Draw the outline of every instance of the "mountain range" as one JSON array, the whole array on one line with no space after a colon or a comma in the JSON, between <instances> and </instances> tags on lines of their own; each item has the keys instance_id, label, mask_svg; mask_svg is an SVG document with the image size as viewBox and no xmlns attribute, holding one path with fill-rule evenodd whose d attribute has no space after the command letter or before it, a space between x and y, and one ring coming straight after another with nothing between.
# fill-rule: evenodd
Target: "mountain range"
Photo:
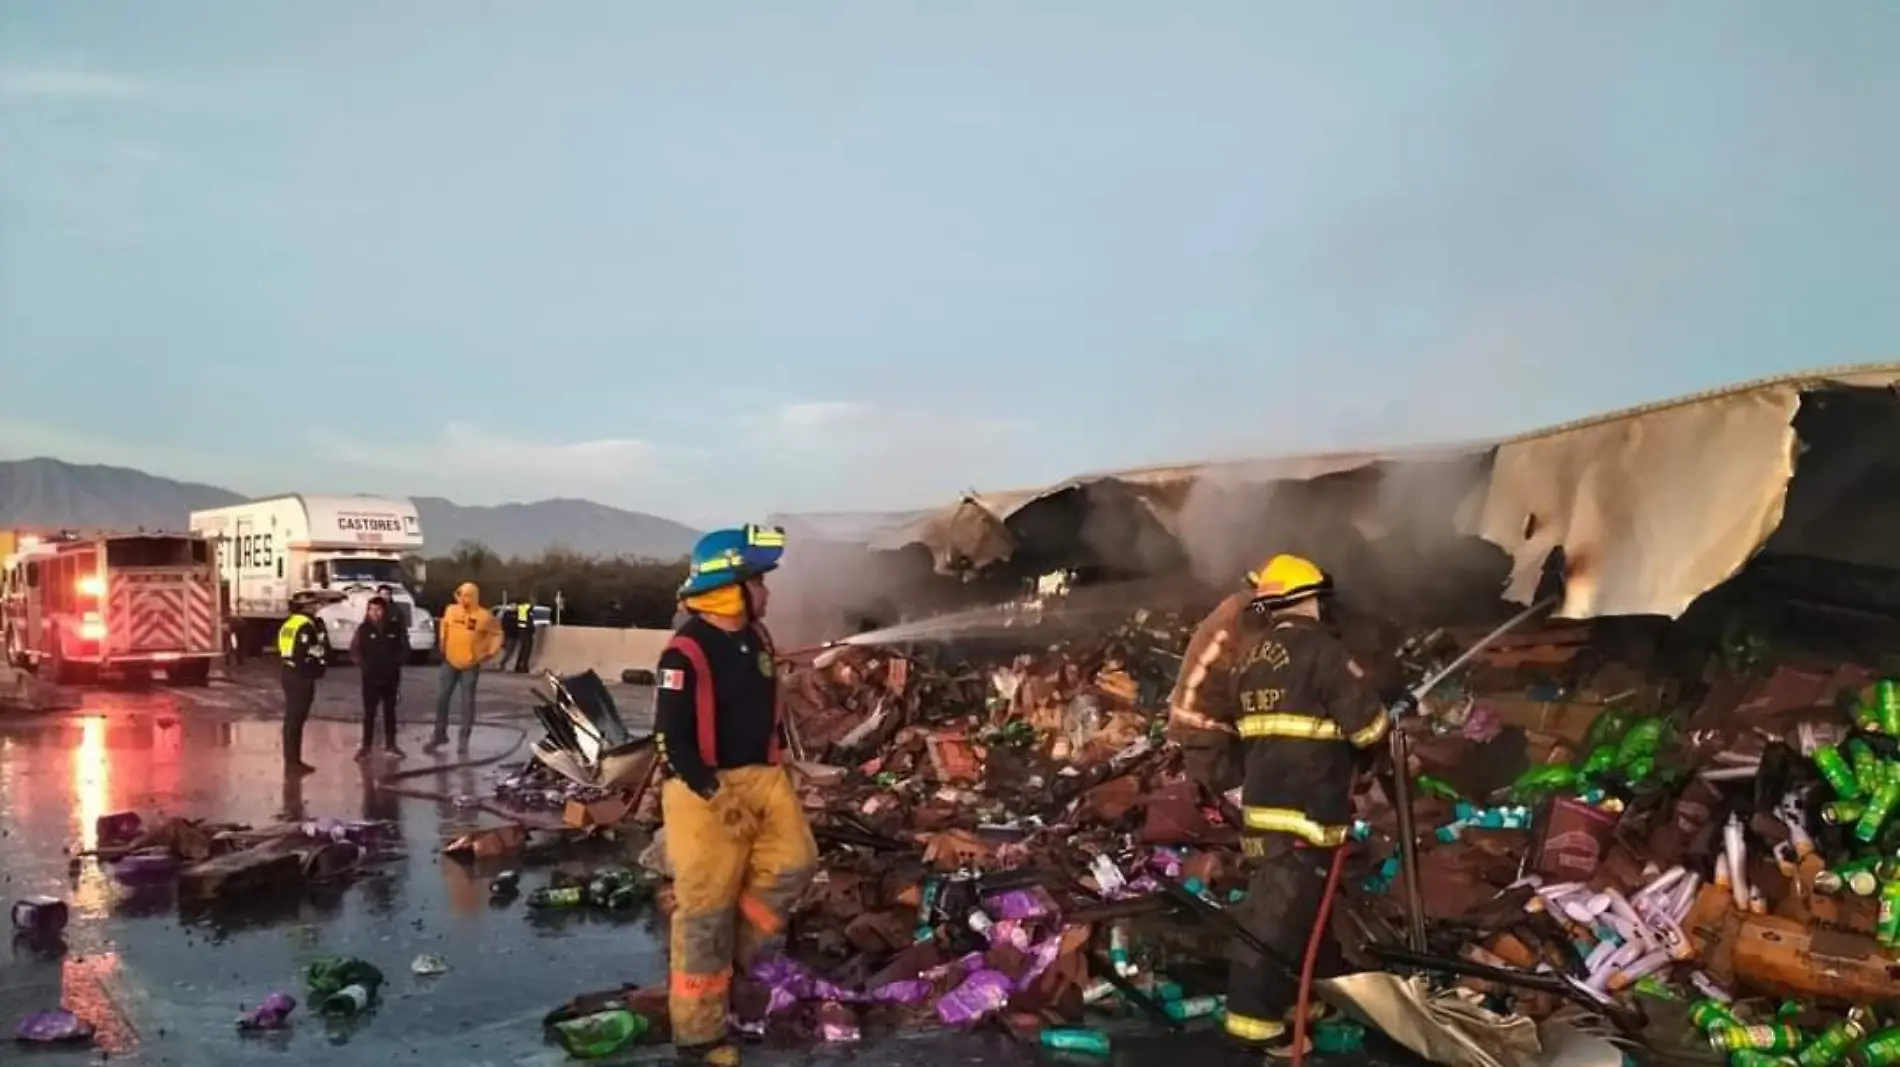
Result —
<instances>
[{"instance_id":1,"label":"mountain range","mask_svg":"<svg viewBox=\"0 0 1900 1067\"><path fill-rule=\"evenodd\" d=\"M20 527L67 529L183 529L192 510L243 502L247 496L211 485L178 481L127 468L74 464L45 457L0 462L0 529ZM502 556L533 556L557 545L586 555L619 555L671 560L686 554L700 532L672 520L577 499L557 499L492 506L465 506L437 497L414 497L431 555L444 555L463 541L479 542Z\"/></svg>"}]
</instances>

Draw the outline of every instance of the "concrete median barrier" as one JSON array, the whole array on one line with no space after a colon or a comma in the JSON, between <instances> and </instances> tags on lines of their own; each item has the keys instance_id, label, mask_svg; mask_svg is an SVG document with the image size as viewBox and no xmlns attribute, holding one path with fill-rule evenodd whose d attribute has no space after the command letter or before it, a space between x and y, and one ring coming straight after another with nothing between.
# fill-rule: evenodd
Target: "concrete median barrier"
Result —
<instances>
[{"instance_id":1,"label":"concrete median barrier","mask_svg":"<svg viewBox=\"0 0 1900 1067\"><path fill-rule=\"evenodd\" d=\"M632 669L654 670L661 652L672 635L670 630L605 628L557 625L546 627L537 634L531 664L534 670L549 670L562 675L593 669L608 683L619 683L623 670Z\"/></svg>"}]
</instances>

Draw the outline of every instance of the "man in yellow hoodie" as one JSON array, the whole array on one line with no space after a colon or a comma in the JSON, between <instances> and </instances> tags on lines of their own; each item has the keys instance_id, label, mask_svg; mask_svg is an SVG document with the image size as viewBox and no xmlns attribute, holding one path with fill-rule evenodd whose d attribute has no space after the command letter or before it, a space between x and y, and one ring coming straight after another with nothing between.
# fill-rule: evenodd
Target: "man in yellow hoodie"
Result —
<instances>
[{"instance_id":1,"label":"man in yellow hoodie","mask_svg":"<svg viewBox=\"0 0 1900 1067\"><path fill-rule=\"evenodd\" d=\"M449 715L452 696L460 688L461 708L457 753L466 756L475 713L475 694L482 664L500 651L503 634L498 621L480 602L478 586L465 582L456 589L455 602L448 607L439 620L438 643L442 656L439 680L434 733L423 751L433 754L447 744Z\"/></svg>"}]
</instances>

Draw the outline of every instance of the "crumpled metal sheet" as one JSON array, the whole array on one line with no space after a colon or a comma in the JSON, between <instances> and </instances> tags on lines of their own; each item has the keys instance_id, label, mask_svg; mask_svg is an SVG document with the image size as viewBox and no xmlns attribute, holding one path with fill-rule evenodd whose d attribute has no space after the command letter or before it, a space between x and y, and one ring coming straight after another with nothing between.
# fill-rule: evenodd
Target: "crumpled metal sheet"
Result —
<instances>
[{"instance_id":1,"label":"crumpled metal sheet","mask_svg":"<svg viewBox=\"0 0 1900 1067\"><path fill-rule=\"evenodd\" d=\"M1620 1067L1624 1056L1611 1042L1560 1024L1549 1024L1541 1031L1529 1017L1499 1015L1482 1008L1475 993L1457 986L1435 994L1427 980L1381 972L1365 972L1317 982L1315 987L1326 1001L1342 1007L1428 1061L1450 1067Z\"/></svg>"},{"instance_id":2,"label":"crumpled metal sheet","mask_svg":"<svg viewBox=\"0 0 1900 1067\"><path fill-rule=\"evenodd\" d=\"M1455 987L1446 993L1434 994L1428 982L1419 977L1403 977L1381 971L1343 976L1317 983L1328 1001L1349 1006L1357 1015L1398 1043L1430 1061L1448 1067L1534 1067L1543 1048L1530 1018L1501 1016L1481 1008L1472 992Z\"/></svg>"},{"instance_id":3,"label":"crumpled metal sheet","mask_svg":"<svg viewBox=\"0 0 1900 1067\"><path fill-rule=\"evenodd\" d=\"M646 777L653 759L650 736L634 737L618 714L615 704L598 675L590 670L562 678L546 672L541 680L546 689L535 712L546 733L532 745L533 757L562 776L581 785L602 788L633 788Z\"/></svg>"},{"instance_id":4,"label":"crumpled metal sheet","mask_svg":"<svg viewBox=\"0 0 1900 1067\"><path fill-rule=\"evenodd\" d=\"M920 544L930 549L940 572L1007 560L1017 546L1008 522L1033 504L1072 489L1110 483L1173 531L1193 485L1304 482L1379 465L1399 467L1460 456L1491 462L1457 521L1460 530L1500 546L1512 559L1507 598L1531 603L1551 548L1561 544L1573 571L1558 616L1577 619L1611 615L1679 615L1695 598L1735 574L1780 526L1798 448L1793 419L1803 394L1833 386L1882 389L1900 383L1900 363L1824 369L1758 381L1509 438L1428 449L1354 453L1135 469L1076 477L1046 488L966 495L955 504L874 533L867 547L888 551ZM1358 501L1344 498L1324 503L1350 513L1371 534L1382 528L1377 516L1357 516Z\"/></svg>"}]
</instances>

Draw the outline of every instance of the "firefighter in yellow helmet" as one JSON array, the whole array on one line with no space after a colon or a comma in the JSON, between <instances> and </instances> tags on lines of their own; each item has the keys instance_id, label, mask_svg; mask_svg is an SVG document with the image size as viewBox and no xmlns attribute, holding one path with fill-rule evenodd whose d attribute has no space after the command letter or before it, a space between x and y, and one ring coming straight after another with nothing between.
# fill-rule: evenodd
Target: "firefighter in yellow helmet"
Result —
<instances>
[{"instance_id":1,"label":"firefighter in yellow helmet","mask_svg":"<svg viewBox=\"0 0 1900 1067\"><path fill-rule=\"evenodd\" d=\"M1241 748L1243 852L1250 866L1249 890L1235 917L1289 961L1304 957L1321 909L1328 865L1347 839L1358 753L1385 740L1390 719L1361 668L1321 618L1321 604L1332 592L1332 580L1314 563L1293 555L1276 555L1249 575L1248 624L1239 628L1240 645L1231 662L1230 687L1222 695ZM1298 977L1246 947L1237 948L1231 966L1225 1029L1233 1040L1273 1055L1290 1053L1288 1033L1297 993ZM1330 931L1321 931L1315 974L1322 979L1340 973L1344 964Z\"/></svg>"},{"instance_id":2,"label":"firefighter in yellow helmet","mask_svg":"<svg viewBox=\"0 0 1900 1067\"><path fill-rule=\"evenodd\" d=\"M657 662L656 724L660 750L672 775L662 786L662 808L676 901L670 931L670 1022L681 1063L729 1067L739 1062L738 1050L726 1040L732 971L781 946L790 908L807 883L816 863L816 845L780 757L781 710L771 638L763 623L768 597L764 576L777 567L785 546L782 529L748 526L710 532L696 544L680 598L686 617Z\"/></svg>"}]
</instances>

